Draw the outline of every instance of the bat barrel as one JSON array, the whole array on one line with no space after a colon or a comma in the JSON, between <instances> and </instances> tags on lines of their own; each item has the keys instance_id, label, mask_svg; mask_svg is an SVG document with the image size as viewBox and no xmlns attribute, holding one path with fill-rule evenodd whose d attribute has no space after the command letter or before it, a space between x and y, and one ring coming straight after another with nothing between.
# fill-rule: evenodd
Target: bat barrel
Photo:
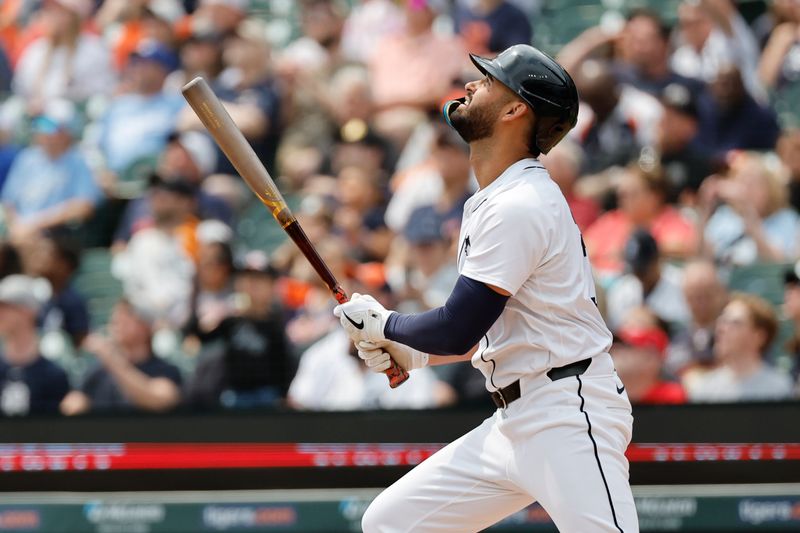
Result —
<instances>
[{"instance_id":1,"label":"bat barrel","mask_svg":"<svg viewBox=\"0 0 800 533\"><path fill-rule=\"evenodd\" d=\"M247 184L270 211L284 229L295 220L295 218L264 166L227 111L203 78L197 77L182 87L182 94L208 131Z\"/></svg>"}]
</instances>

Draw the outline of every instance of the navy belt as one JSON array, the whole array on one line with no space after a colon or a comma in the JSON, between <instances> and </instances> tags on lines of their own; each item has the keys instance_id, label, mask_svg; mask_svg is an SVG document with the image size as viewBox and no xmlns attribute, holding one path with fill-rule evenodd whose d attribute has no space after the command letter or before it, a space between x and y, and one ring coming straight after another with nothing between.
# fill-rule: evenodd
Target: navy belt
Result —
<instances>
[{"instance_id":1,"label":"navy belt","mask_svg":"<svg viewBox=\"0 0 800 533\"><path fill-rule=\"evenodd\" d=\"M568 377L581 375L587 370L591 363L591 358L587 358L564 366L551 369L547 373L548 378L552 381L556 381ZM505 387L499 389L491 393L492 400L498 408L505 408L510 404L521 396L520 382L518 380Z\"/></svg>"}]
</instances>

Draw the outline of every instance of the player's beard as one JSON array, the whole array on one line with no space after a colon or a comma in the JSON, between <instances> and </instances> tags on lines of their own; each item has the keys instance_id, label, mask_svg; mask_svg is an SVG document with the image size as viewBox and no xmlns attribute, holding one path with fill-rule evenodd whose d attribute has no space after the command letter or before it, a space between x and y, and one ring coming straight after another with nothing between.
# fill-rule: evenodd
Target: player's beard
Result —
<instances>
[{"instance_id":1,"label":"player's beard","mask_svg":"<svg viewBox=\"0 0 800 533\"><path fill-rule=\"evenodd\" d=\"M453 127L460 136L468 143L484 139L493 135L498 110L503 104L495 104L481 108L464 105L457 107L450 116L450 121Z\"/></svg>"}]
</instances>

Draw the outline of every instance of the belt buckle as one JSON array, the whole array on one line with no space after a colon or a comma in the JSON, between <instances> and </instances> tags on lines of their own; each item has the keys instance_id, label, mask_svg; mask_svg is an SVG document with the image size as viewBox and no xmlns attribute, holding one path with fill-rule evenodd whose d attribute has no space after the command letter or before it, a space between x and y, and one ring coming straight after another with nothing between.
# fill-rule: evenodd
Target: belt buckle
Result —
<instances>
[{"instance_id":1,"label":"belt buckle","mask_svg":"<svg viewBox=\"0 0 800 533\"><path fill-rule=\"evenodd\" d=\"M502 402L502 406L501 407L502 409L506 409L508 405L508 404L504 396L503 391L502 389L498 389L496 392L497 396L498 395Z\"/></svg>"}]
</instances>

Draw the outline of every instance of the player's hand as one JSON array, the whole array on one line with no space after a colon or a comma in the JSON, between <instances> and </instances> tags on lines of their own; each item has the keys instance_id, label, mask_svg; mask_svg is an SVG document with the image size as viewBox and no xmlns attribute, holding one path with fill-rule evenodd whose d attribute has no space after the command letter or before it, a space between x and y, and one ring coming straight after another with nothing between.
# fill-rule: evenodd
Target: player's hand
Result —
<instances>
[{"instance_id":1,"label":"player's hand","mask_svg":"<svg viewBox=\"0 0 800 533\"><path fill-rule=\"evenodd\" d=\"M376 343L380 343L386 340L384 336L384 328L389 315L394 312L387 310L371 296L354 293L350 301L344 304L339 305L334 308L334 314L340 321L345 330L354 342L365 340Z\"/></svg>"},{"instance_id":2,"label":"player's hand","mask_svg":"<svg viewBox=\"0 0 800 533\"><path fill-rule=\"evenodd\" d=\"M380 345L366 341L358 341L356 345L359 357L363 360L368 368L374 372L382 373L390 367L392 358L400 366L408 371L420 368L427 366L429 358L428 354L421 352L410 347L393 341L386 341Z\"/></svg>"}]
</instances>

